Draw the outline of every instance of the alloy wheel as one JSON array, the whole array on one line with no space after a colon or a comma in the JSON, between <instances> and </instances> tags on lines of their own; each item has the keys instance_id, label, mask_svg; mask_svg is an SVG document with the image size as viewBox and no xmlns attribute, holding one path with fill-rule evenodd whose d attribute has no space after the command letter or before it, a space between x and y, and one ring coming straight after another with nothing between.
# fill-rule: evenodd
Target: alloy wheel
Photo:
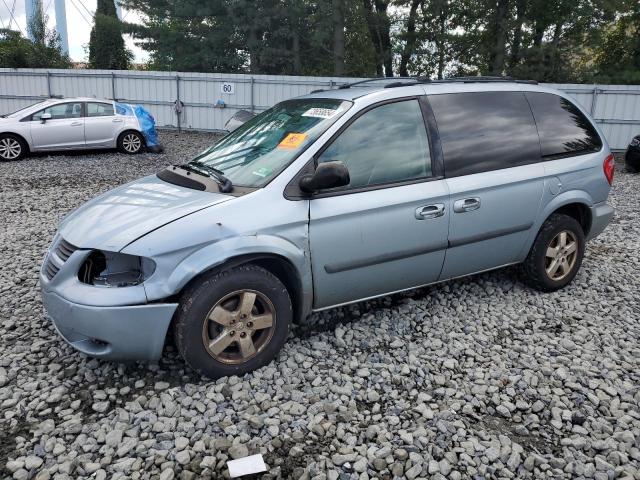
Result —
<instances>
[{"instance_id":1,"label":"alloy wheel","mask_svg":"<svg viewBox=\"0 0 640 480\"><path fill-rule=\"evenodd\" d=\"M141 141L138 135L132 133L128 133L130 134L125 135L122 141L123 148L130 153L135 153L140 150L141 146Z\"/></svg>"},{"instance_id":2,"label":"alloy wheel","mask_svg":"<svg viewBox=\"0 0 640 480\"><path fill-rule=\"evenodd\" d=\"M226 295L211 309L203 323L202 339L207 352L217 361L228 364L242 364L254 357L267 346L274 333L276 321L275 309L271 301L262 293L252 290L239 290Z\"/></svg>"},{"instance_id":3,"label":"alloy wheel","mask_svg":"<svg viewBox=\"0 0 640 480\"><path fill-rule=\"evenodd\" d=\"M547 248L545 256L545 271L549 278L554 281L559 281L565 278L572 270L576 262L578 255L578 242L574 233L568 230L563 230L552 239Z\"/></svg>"},{"instance_id":4,"label":"alloy wheel","mask_svg":"<svg viewBox=\"0 0 640 480\"><path fill-rule=\"evenodd\" d=\"M0 139L0 157L4 160L13 160L19 157L22 151L22 147L19 141L14 138L8 137Z\"/></svg>"}]
</instances>

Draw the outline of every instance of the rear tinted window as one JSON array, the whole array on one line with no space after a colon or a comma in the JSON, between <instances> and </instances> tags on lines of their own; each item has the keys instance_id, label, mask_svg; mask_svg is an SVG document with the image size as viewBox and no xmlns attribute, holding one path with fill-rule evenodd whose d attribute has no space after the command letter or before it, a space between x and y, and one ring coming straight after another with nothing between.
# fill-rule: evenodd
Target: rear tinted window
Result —
<instances>
[{"instance_id":1,"label":"rear tinted window","mask_svg":"<svg viewBox=\"0 0 640 480\"><path fill-rule=\"evenodd\" d=\"M602 146L601 139L590 122L575 105L566 99L554 94L527 92L526 97L530 104L537 124L543 157L553 157L598 151Z\"/></svg>"},{"instance_id":2,"label":"rear tinted window","mask_svg":"<svg viewBox=\"0 0 640 480\"><path fill-rule=\"evenodd\" d=\"M433 108L441 140L445 163L445 174L449 177L464 175L534 163L540 160L540 147L535 124L528 104L522 92L472 92L429 96L429 100Z\"/></svg>"}]
</instances>

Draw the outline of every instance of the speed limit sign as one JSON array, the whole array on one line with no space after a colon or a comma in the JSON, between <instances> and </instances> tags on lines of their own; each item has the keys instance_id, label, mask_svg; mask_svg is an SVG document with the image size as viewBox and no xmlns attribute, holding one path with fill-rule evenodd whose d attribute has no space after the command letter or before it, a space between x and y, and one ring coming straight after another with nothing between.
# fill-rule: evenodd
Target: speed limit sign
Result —
<instances>
[{"instance_id":1,"label":"speed limit sign","mask_svg":"<svg viewBox=\"0 0 640 480\"><path fill-rule=\"evenodd\" d=\"M235 92L235 85L232 83L222 83L221 88L221 93L224 94L233 95Z\"/></svg>"}]
</instances>

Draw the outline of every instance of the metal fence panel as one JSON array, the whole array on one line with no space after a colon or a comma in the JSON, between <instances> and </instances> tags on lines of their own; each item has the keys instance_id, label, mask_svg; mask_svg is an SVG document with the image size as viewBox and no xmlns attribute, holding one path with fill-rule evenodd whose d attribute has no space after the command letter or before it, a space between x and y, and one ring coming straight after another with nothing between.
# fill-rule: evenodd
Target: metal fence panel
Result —
<instances>
[{"instance_id":1,"label":"metal fence panel","mask_svg":"<svg viewBox=\"0 0 640 480\"><path fill-rule=\"evenodd\" d=\"M68 70L16 69L0 68L0 113L8 113L53 95L115 98L124 102L141 104L151 110L159 127L180 128L198 130L221 130L228 119L240 108L259 112L283 100L305 94L317 89L335 88L339 84L360 80L356 78L317 77L175 72L90 70ZM640 86L560 84L548 84L573 96L596 120L613 149L624 149L632 137L640 133ZM184 103L182 115L177 115L174 106L177 99ZM222 92L222 84L232 84L234 92ZM215 104L220 101L224 102L224 109Z\"/></svg>"}]
</instances>

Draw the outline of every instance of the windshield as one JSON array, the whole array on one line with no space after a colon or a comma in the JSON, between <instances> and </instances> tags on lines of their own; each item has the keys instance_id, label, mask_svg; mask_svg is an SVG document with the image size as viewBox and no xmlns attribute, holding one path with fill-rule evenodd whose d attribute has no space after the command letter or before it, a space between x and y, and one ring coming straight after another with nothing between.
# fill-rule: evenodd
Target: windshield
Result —
<instances>
[{"instance_id":1,"label":"windshield","mask_svg":"<svg viewBox=\"0 0 640 480\"><path fill-rule=\"evenodd\" d=\"M253 118L192 160L187 165L212 167L218 170L236 186L259 187L265 185L285 168L308 146L333 124L351 106L351 102L334 99L297 99L283 102Z\"/></svg>"},{"instance_id":2,"label":"windshield","mask_svg":"<svg viewBox=\"0 0 640 480\"><path fill-rule=\"evenodd\" d=\"M6 118L10 117L13 117L18 115L22 112L35 106L38 105L46 103L46 101L40 101L42 102L37 102L28 106L19 109L11 113L5 114L1 116Z\"/></svg>"}]
</instances>

